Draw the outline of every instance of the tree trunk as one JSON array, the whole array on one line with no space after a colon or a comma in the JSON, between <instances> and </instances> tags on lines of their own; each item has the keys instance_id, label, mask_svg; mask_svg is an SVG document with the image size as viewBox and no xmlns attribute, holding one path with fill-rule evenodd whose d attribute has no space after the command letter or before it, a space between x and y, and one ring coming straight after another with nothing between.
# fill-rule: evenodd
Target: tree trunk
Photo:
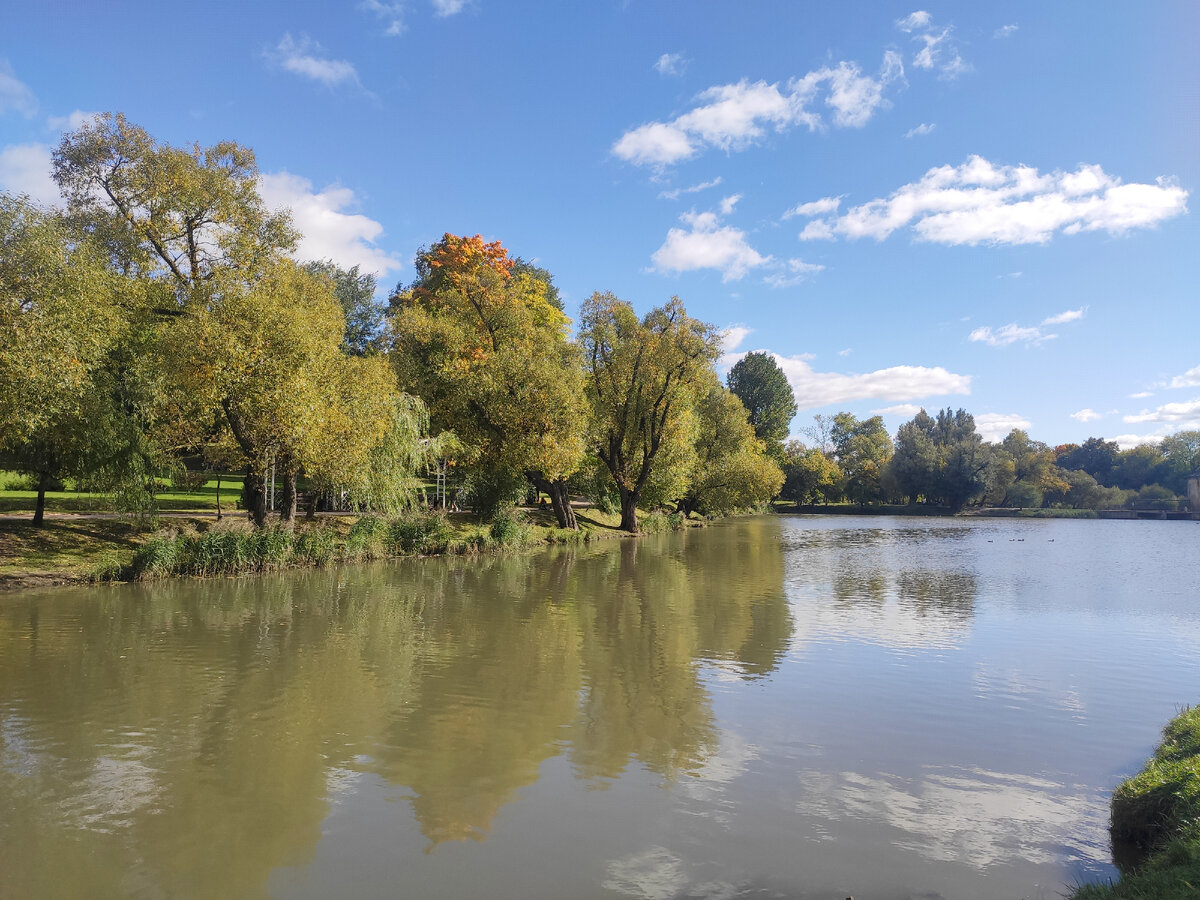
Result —
<instances>
[{"instance_id":1,"label":"tree trunk","mask_svg":"<svg viewBox=\"0 0 1200 900\"><path fill-rule=\"evenodd\" d=\"M572 530L578 530L578 523L573 508L570 503L566 478L560 476L554 480L547 479L540 471L526 471L526 476L535 488L549 494L551 505L556 517L559 527Z\"/></svg>"},{"instance_id":2,"label":"tree trunk","mask_svg":"<svg viewBox=\"0 0 1200 900\"><path fill-rule=\"evenodd\" d=\"M619 487L621 511L621 519L619 528L632 534L636 534L639 532L636 514L637 504L639 497L638 492Z\"/></svg>"},{"instance_id":3,"label":"tree trunk","mask_svg":"<svg viewBox=\"0 0 1200 900\"><path fill-rule=\"evenodd\" d=\"M296 488L297 476L295 469L289 466L283 472L283 487L280 510L281 521L289 525L294 525L297 508L297 492Z\"/></svg>"},{"instance_id":4,"label":"tree trunk","mask_svg":"<svg viewBox=\"0 0 1200 900\"><path fill-rule=\"evenodd\" d=\"M266 488L264 475L252 467L248 467L245 474L242 498L243 504L256 528L261 528L265 526L267 518Z\"/></svg>"},{"instance_id":5,"label":"tree trunk","mask_svg":"<svg viewBox=\"0 0 1200 900\"><path fill-rule=\"evenodd\" d=\"M219 522L222 519L223 515L220 496L221 482L221 472L217 473L216 495L217 515L216 517Z\"/></svg>"},{"instance_id":6,"label":"tree trunk","mask_svg":"<svg viewBox=\"0 0 1200 900\"><path fill-rule=\"evenodd\" d=\"M48 473L43 472L38 475L37 496L33 524L36 527L44 527L45 497L49 481L49 477Z\"/></svg>"}]
</instances>

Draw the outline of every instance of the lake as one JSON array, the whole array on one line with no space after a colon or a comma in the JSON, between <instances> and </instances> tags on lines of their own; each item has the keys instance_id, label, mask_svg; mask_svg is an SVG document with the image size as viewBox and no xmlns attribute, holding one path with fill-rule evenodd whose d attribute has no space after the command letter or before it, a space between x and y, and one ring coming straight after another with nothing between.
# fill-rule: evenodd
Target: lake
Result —
<instances>
[{"instance_id":1,"label":"lake","mask_svg":"<svg viewBox=\"0 0 1200 900\"><path fill-rule=\"evenodd\" d=\"M748 898L895 900L1057 898L1070 883L1114 877L1107 837L1108 792L1149 756L1167 719L1200 696L1200 525L1190 522L761 516L679 533L504 557L415 560L257 578L31 591L0 595L0 898L76 897Z\"/></svg>"}]
</instances>

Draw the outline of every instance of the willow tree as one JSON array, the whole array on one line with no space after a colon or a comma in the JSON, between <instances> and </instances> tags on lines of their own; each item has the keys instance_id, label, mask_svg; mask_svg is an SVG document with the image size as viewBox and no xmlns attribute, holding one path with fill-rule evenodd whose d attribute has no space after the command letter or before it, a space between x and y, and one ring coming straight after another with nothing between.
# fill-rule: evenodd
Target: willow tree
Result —
<instances>
[{"instance_id":1,"label":"willow tree","mask_svg":"<svg viewBox=\"0 0 1200 900\"><path fill-rule=\"evenodd\" d=\"M283 477L281 518L292 522L296 513L296 482L301 472L326 485L354 486L361 501L368 496L387 509L402 501L416 465L423 414L418 404L400 394L390 367L379 357L347 357L343 352L344 320L330 280L313 274L282 258L266 266L254 284L217 283L208 301L190 306L164 341L162 356L170 395L177 398L182 420L202 422L210 411L219 411L241 453L247 474L243 497L253 521L261 527L267 517L264 474L272 462ZM390 457L396 468L388 474L375 462L380 455ZM407 456L397 456L397 440Z\"/></svg>"},{"instance_id":2,"label":"willow tree","mask_svg":"<svg viewBox=\"0 0 1200 900\"><path fill-rule=\"evenodd\" d=\"M583 304L579 340L584 356L587 396L591 406L597 453L609 471L620 497L621 529L637 533L636 509L660 456L673 453L679 441L690 445L696 435L679 424L689 417L700 385L717 357L720 335L711 325L689 317L677 296L639 319L631 305L609 293L596 293Z\"/></svg>"},{"instance_id":3,"label":"willow tree","mask_svg":"<svg viewBox=\"0 0 1200 900\"><path fill-rule=\"evenodd\" d=\"M31 474L36 481L35 525L43 524L46 490L66 475L86 475L104 464L113 432L106 370L112 353L125 331L126 321L105 256L95 242L75 232L59 214L40 209L24 197L0 193L0 459L4 466Z\"/></svg>"},{"instance_id":4,"label":"willow tree","mask_svg":"<svg viewBox=\"0 0 1200 900\"><path fill-rule=\"evenodd\" d=\"M569 321L557 304L557 293L544 270L516 263L499 242L449 234L416 257L417 280L391 297L392 359L404 389L422 398L429 408L433 431L454 432L462 449L460 456L479 484L502 485L522 477L549 494L560 527L578 527L567 493L567 479L579 468L584 454L586 423L578 351L568 340ZM479 490L479 508L486 514L494 511L504 492Z\"/></svg>"},{"instance_id":5,"label":"willow tree","mask_svg":"<svg viewBox=\"0 0 1200 900\"><path fill-rule=\"evenodd\" d=\"M784 474L780 467L768 454L765 442L758 438L747 410L737 395L722 386L713 372L702 379L697 401L697 425L694 443L694 463L686 490L678 499L678 510L686 515L694 511L706 514L719 514L760 507L777 495L784 482Z\"/></svg>"}]
</instances>

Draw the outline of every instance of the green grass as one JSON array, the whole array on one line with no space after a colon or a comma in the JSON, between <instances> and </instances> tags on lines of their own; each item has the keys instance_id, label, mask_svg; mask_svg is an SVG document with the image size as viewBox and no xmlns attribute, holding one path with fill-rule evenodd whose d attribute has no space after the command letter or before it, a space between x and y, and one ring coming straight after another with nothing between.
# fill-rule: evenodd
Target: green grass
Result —
<instances>
[{"instance_id":1,"label":"green grass","mask_svg":"<svg viewBox=\"0 0 1200 900\"><path fill-rule=\"evenodd\" d=\"M1180 900L1200 897L1200 707L1184 710L1165 727L1161 744L1141 772L1117 786L1112 799L1110 828L1115 857L1123 877L1115 884L1079 886L1070 896L1070 900Z\"/></svg>"},{"instance_id":2,"label":"green grass","mask_svg":"<svg viewBox=\"0 0 1200 900\"><path fill-rule=\"evenodd\" d=\"M162 488L156 497L159 512L192 512L217 511L217 481L214 477L193 491L177 490L169 485ZM112 497L106 494L64 490L46 492L46 513L102 513L115 511ZM31 517L36 505L37 491L29 489L29 479L4 471L0 476L0 513L12 513L29 512ZM222 475L219 494L222 510L232 512L241 493L242 475Z\"/></svg>"}]
</instances>

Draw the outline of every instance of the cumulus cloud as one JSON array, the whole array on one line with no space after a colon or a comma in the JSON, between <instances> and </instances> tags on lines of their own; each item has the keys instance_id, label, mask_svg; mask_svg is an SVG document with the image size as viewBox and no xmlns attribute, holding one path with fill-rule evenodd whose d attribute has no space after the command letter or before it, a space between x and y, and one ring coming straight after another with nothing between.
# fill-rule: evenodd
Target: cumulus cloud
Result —
<instances>
[{"instance_id":1,"label":"cumulus cloud","mask_svg":"<svg viewBox=\"0 0 1200 900\"><path fill-rule=\"evenodd\" d=\"M1067 323L1081 319L1086 311L1086 306L1073 310L1068 310L1048 317L1036 326L1021 326L1013 323L994 329L989 326L984 326L974 329L968 336L968 341L985 343L991 346L1004 346L1018 342L1033 344L1038 344L1057 338L1057 334L1047 332L1043 330L1045 326Z\"/></svg>"},{"instance_id":2,"label":"cumulus cloud","mask_svg":"<svg viewBox=\"0 0 1200 900\"><path fill-rule=\"evenodd\" d=\"M871 410L871 415L890 415L901 416L907 418L911 418L915 416L922 410L921 406L914 404L898 404L890 406Z\"/></svg>"},{"instance_id":3,"label":"cumulus cloud","mask_svg":"<svg viewBox=\"0 0 1200 900\"><path fill-rule=\"evenodd\" d=\"M35 114L37 109L37 102L33 91L16 77L15 73L10 64L5 60L0 60L0 115L12 110L28 118Z\"/></svg>"},{"instance_id":4,"label":"cumulus cloud","mask_svg":"<svg viewBox=\"0 0 1200 900\"><path fill-rule=\"evenodd\" d=\"M785 220L798 216L811 218L817 216L825 215L837 211L842 197L825 197L814 201L800 204L788 210L781 217Z\"/></svg>"},{"instance_id":5,"label":"cumulus cloud","mask_svg":"<svg viewBox=\"0 0 1200 900\"><path fill-rule=\"evenodd\" d=\"M332 87L345 83L359 84L359 79L355 68L350 62L328 58L320 44L305 36L295 39L290 33L286 33L277 45L264 53L267 59L284 70Z\"/></svg>"},{"instance_id":6,"label":"cumulus cloud","mask_svg":"<svg viewBox=\"0 0 1200 900\"><path fill-rule=\"evenodd\" d=\"M1156 433L1148 434L1122 433L1114 436L1110 439L1116 443L1121 450L1128 450L1146 444L1155 445L1174 430L1169 428L1161 428Z\"/></svg>"},{"instance_id":7,"label":"cumulus cloud","mask_svg":"<svg viewBox=\"0 0 1200 900\"><path fill-rule=\"evenodd\" d=\"M1173 388L1196 387L1200 387L1200 365L1191 369L1181 375L1176 376L1169 382L1169 387ZM1149 396L1149 393L1132 395L1136 397L1145 396Z\"/></svg>"},{"instance_id":8,"label":"cumulus cloud","mask_svg":"<svg viewBox=\"0 0 1200 900\"><path fill-rule=\"evenodd\" d=\"M51 176L51 149L49 145L38 143L10 145L0 151L0 188L13 194L26 194L35 202L44 206L56 205L62 201L61 195Z\"/></svg>"},{"instance_id":9,"label":"cumulus cloud","mask_svg":"<svg viewBox=\"0 0 1200 900\"><path fill-rule=\"evenodd\" d=\"M743 80L736 83L713 86L696 96L693 108L668 122L651 122L629 130L613 144L612 154L632 164L662 167L691 158L709 146L727 151L738 151L761 141L770 130L781 133L802 125L814 131L824 125L822 115L809 107L823 95L825 105L832 110L832 123L838 127L862 127L886 101L882 93L887 85L903 78L903 66L897 53L888 51L877 76L864 75L857 64L843 61L790 80L785 84Z\"/></svg>"},{"instance_id":10,"label":"cumulus cloud","mask_svg":"<svg viewBox=\"0 0 1200 900\"><path fill-rule=\"evenodd\" d=\"M792 258L787 260L781 271L770 274L764 278L764 283L773 288L783 288L795 286L807 280L813 275L824 270L825 265L808 263L798 258Z\"/></svg>"},{"instance_id":11,"label":"cumulus cloud","mask_svg":"<svg viewBox=\"0 0 1200 900\"><path fill-rule=\"evenodd\" d=\"M739 193L722 198L719 204L720 215L728 215L732 213L738 202L742 199L743 195Z\"/></svg>"},{"instance_id":12,"label":"cumulus cloud","mask_svg":"<svg viewBox=\"0 0 1200 900\"><path fill-rule=\"evenodd\" d=\"M723 177L719 176L712 180L687 187L676 188L668 191L663 191L658 194L658 199L666 199L673 200L678 199L681 195L696 193L718 186L722 183Z\"/></svg>"},{"instance_id":13,"label":"cumulus cloud","mask_svg":"<svg viewBox=\"0 0 1200 900\"><path fill-rule=\"evenodd\" d=\"M687 64L687 60L679 53L664 53L659 58L654 65L655 70L660 74L666 76L676 76L682 74Z\"/></svg>"},{"instance_id":14,"label":"cumulus cloud","mask_svg":"<svg viewBox=\"0 0 1200 900\"><path fill-rule=\"evenodd\" d=\"M721 350L723 354L733 353L737 348L753 330L745 325L738 324L727 327L722 334L722 341Z\"/></svg>"},{"instance_id":15,"label":"cumulus cloud","mask_svg":"<svg viewBox=\"0 0 1200 900\"><path fill-rule=\"evenodd\" d=\"M1089 408L1085 408L1070 414L1071 419L1084 423L1102 418L1104 414L1095 411Z\"/></svg>"},{"instance_id":16,"label":"cumulus cloud","mask_svg":"<svg viewBox=\"0 0 1200 900\"><path fill-rule=\"evenodd\" d=\"M971 376L954 374L941 367L932 367L901 365L864 373L816 372L811 365L812 355L786 356L770 353L792 386L796 401L800 410L867 399L902 402L917 400L925 397L952 394L970 394ZM731 365L746 354L734 354L722 360Z\"/></svg>"},{"instance_id":17,"label":"cumulus cloud","mask_svg":"<svg viewBox=\"0 0 1200 900\"><path fill-rule=\"evenodd\" d=\"M351 189L336 185L330 185L316 192L310 180L285 172L261 175L259 188L265 204L272 209L291 208L294 226L304 235L295 253L298 258L309 260L329 259L346 268L358 265L362 271L382 276L403 266L398 259L376 246L375 242L383 233L382 224L364 215L344 211L357 205L356 195Z\"/></svg>"},{"instance_id":18,"label":"cumulus cloud","mask_svg":"<svg viewBox=\"0 0 1200 900\"><path fill-rule=\"evenodd\" d=\"M1169 424L1184 428L1195 428L1200 427L1200 398L1189 401L1166 403L1152 410L1145 410L1137 414L1124 416L1123 420L1128 423L1152 423Z\"/></svg>"},{"instance_id":19,"label":"cumulus cloud","mask_svg":"<svg viewBox=\"0 0 1200 900\"><path fill-rule=\"evenodd\" d=\"M977 432L985 442L996 442L1000 441L1015 429L1028 431L1032 424L1030 420L1018 415L1010 414L987 413L974 417Z\"/></svg>"},{"instance_id":20,"label":"cumulus cloud","mask_svg":"<svg viewBox=\"0 0 1200 900\"><path fill-rule=\"evenodd\" d=\"M1126 183L1105 173L1099 165L1082 165L1074 172L1056 171L1044 174L1029 166L997 166L976 154L959 167L943 166L931 169L918 181L903 186L886 198L880 198L852 208L839 217L813 220L801 235L804 240L836 237L885 239L898 229L911 226L915 239L949 245L1012 245L1046 243L1055 235L1102 230L1117 236L1137 228L1148 228L1187 211L1188 192L1171 179L1159 177L1155 184Z\"/></svg>"},{"instance_id":21,"label":"cumulus cloud","mask_svg":"<svg viewBox=\"0 0 1200 900\"><path fill-rule=\"evenodd\" d=\"M895 25L899 30L912 35L912 39L920 48L913 58L913 66L926 70L938 70L940 78L951 80L972 68L962 57L952 36L953 28L949 26L938 28L934 27L931 15L925 11L918 11L896 21Z\"/></svg>"},{"instance_id":22,"label":"cumulus cloud","mask_svg":"<svg viewBox=\"0 0 1200 900\"><path fill-rule=\"evenodd\" d=\"M772 257L761 255L749 245L744 231L733 227L721 225L717 214L710 212L701 213L689 212L679 217L689 228L670 228L664 243L652 256L655 270L666 273L677 273L709 268L721 270L723 282L739 280L751 269L768 264Z\"/></svg>"},{"instance_id":23,"label":"cumulus cloud","mask_svg":"<svg viewBox=\"0 0 1200 900\"><path fill-rule=\"evenodd\" d=\"M912 128L904 134L905 138L911 138L915 136L923 136L932 133L936 127L936 123L922 123Z\"/></svg>"}]
</instances>

